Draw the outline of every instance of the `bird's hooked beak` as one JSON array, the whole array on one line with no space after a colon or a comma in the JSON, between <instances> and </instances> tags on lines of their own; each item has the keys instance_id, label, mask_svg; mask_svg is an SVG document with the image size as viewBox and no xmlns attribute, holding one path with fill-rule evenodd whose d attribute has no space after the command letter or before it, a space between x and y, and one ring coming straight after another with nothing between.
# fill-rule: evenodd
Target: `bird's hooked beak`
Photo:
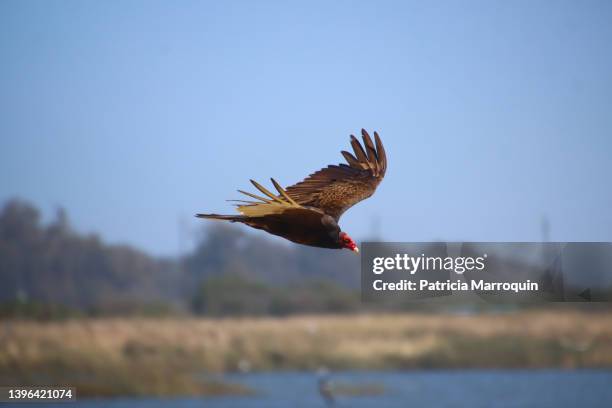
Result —
<instances>
[{"instance_id":1,"label":"bird's hooked beak","mask_svg":"<svg viewBox=\"0 0 612 408\"><path fill-rule=\"evenodd\" d=\"M356 246L351 250L354 252L358 254L360 252L358 247Z\"/></svg>"}]
</instances>

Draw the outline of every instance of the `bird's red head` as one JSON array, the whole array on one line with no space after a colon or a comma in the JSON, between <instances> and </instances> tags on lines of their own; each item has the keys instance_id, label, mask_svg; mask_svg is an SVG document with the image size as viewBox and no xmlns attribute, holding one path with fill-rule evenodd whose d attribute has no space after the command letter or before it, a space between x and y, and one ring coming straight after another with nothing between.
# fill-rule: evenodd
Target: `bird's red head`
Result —
<instances>
[{"instance_id":1,"label":"bird's red head","mask_svg":"<svg viewBox=\"0 0 612 408\"><path fill-rule=\"evenodd\" d=\"M359 250L354 240L346 233L345 232L341 232L339 236L340 240L340 242L343 248L346 248L358 254Z\"/></svg>"}]
</instances>

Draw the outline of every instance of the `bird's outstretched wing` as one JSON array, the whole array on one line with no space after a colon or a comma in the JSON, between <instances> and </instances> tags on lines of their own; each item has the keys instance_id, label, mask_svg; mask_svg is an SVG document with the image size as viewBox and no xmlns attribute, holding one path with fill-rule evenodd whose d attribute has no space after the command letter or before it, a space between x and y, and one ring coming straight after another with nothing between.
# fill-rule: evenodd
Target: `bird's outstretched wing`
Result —
<instances>
[{"instance_id":1,"label":"bird's outstretched wing","mask_svg":"<svg viewBox=\"0 0 612 408\"><path fill-rule=\"evenodd\" d=\"M333 220L319 209L304 207L295 202L273 178L272 182L277 190L279 195L271 192L257 182L251 180L252 184L264 195L262 196L238 190L254 200L249 201L239 200L229 200L239 202L237 208L241 215L200 214L196 214L197 217L243 223L254 228L264 230L272 234L280 236L297 243L314 246L329 248L341 248L338 238L339 228Z\"/></svg>"},{"instance_id":2,"label":"bird's outstretched wing","mask_svg":"<svg viewBox=\"0 0 612 408\"><path fill-rule=\"evenodd\" d=\"M384 148L378 134L374 132L375 145L366 131L362 129L363 147L355 137L351 134L351 144L355 155L345 151L341 152L348 164L331 165L312 174L302 181L285 189L288 194L298 205L317 208L338 220L343 213L352 206L372 195L383 178L387 167L387 160Z\"/></svg>"}]
</instances>

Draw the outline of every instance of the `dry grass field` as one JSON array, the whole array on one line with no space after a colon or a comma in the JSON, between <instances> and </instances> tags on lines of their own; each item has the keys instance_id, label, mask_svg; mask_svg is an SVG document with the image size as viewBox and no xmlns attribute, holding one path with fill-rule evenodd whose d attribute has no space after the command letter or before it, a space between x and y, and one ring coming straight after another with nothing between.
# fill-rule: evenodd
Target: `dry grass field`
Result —
<instances>
[{"instance_id":1,"label":"dry grass field","mask_svg":"<svg viewBox=\"0 0 612 408\"><path fill-rule=\"evenodd\" d=\"M248 389L216 380L210 374L243 370L315 370L319 368L380 370L387 369L472 368L612 367L612 312L591 313L572 311L526 311L506 314L453 315L401 314L338 316L302 316L286 318L178 319L127 318L79 319L60 322L2 321L0 327L0 384L70 384L77 387L81 395L181 395L249 393Z\"/></svg>"}]
</instances>

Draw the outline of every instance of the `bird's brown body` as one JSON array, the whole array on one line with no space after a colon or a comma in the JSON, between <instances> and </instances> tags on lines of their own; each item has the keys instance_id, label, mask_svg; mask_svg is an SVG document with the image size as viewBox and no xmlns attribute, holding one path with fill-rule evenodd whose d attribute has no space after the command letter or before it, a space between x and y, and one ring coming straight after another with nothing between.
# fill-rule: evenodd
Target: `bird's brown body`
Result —
<instances>
[{"instance_id":1,"label":"bird's brown body","mask_svg":"<svg viewBox=\"0 0 612 408\"><path fill-rule=\"evenodd\" d=\"M340 249L342 247L338 239L340 228L334 219L330 216L308 209L304 210L300 209L289 209L282 214L273 214L257 217L242 219L243 216L237 216L231 220L241 222L254 228L263 230L267 232L287 239L295 243L324 248Z\"/></svg>"},{"instance_id":2,"label":"bird's brown body","mask_svg":"<svg viewBox=\"0 0 612 408\"><path fill-rule=\"evenodd\" d=\"M372 195L385 174L387 165L386 153L378 134L374 133L376 144L374 144L366 131L362 130L364 149L355 137L351 135L351 144L355 152L355 156L345 151L341 152L349 164L332 165L313 173L303 181L284 189L273 179L271 180L279 194L272 193L255 181L251 180L252 184L265 196L260 196L242 191L238 191L258 201L242 201L238 206L239 215L197 214L198 217L239 222L284 238L296 243L323 248L348 248L354 251L358 251L355 243L346 233L342 232L338 224L339 218L348 208Z\"/></svg>"}]
</instances>

